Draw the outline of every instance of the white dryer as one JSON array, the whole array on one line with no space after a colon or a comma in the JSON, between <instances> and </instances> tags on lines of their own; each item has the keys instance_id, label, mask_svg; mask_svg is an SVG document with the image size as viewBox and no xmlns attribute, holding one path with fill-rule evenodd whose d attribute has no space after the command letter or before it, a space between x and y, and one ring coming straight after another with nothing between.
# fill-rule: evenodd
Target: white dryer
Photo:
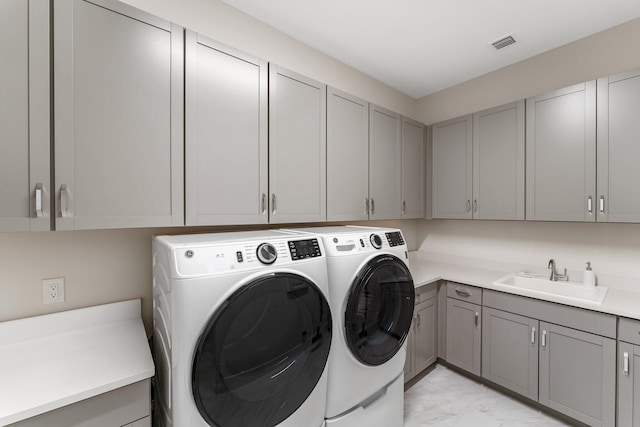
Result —
<instances>
[{"instance_id":1,"label":"white dryer","mask_svg":"<svg viewBox=\"0 0 640 427\"><path fill-rule=\"evenodd\" d=\"M314 236L292 236L276 231L249 232L155 237L153 244L154 343L157 378L155 419L160 426L191 427L209 426L232 427L316 427L324 425L328 355L330 350L332 321L328 301L327 271L322 240Z\"/></svg>"},{"instance_id":2,"label":"white dryer","mask_svg":"<svg viewBox=\"0 0 640 427\"><path fill-rule=\"evenodd\" d=\"M403 425L403 371L406 354L406 338L410 329L414 309L415 293L413 281L408 268L408 256L406 244L400 230L379 228L346 226L297 229L291 232L311 233L322 236L327 256L330 302L333 318L333 342L329 357L329 372L326 416L327 427L398 427Z\"/></svg>"}]
</instances>

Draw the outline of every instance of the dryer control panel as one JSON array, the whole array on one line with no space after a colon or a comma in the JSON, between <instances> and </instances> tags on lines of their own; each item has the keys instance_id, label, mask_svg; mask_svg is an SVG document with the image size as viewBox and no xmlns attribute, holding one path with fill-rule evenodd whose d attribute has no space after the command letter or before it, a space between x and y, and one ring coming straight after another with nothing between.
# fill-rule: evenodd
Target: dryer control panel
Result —
<instances>
[{"instance_id":1,"label":"dryer control panel","mask_svg":"<svg viewBox=\"0 0 640 427\"><path fill-rule=\"evenodd\" d=\"M314 238L315 239L297 240L293 241L289 241L289 247L291 255L291 260L297 260L322 256L318 239Z\"/></svg>"}]
</instances>

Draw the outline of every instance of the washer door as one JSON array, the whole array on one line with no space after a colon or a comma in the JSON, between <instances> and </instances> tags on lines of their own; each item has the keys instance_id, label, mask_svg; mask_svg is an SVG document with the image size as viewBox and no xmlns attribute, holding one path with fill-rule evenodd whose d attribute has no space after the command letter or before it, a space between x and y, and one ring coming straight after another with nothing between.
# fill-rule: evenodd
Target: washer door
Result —
<instances>
[{"instance_id":1,"label":"washer door","mask_svg":"<svg viewBox=\"0 0 640 427\"><path fill-rule=\"evenodd\" d=\"M325 368L331 341L331 317L328 303L316 285L304 277L289 273L274 273L257 278L235 292L214 314L198 340L192 368L192 388L194 400L201 415L209 425L229 427L275 426L295 412L313 391Z\"/></svg>"},{"instance_id":2,"label":"washer door","mask_svg":"<svg viewBox=\"0 0 640 427\"><path fill-rule=\"evenodd\" d=\"M348 346L355 357L364 364L372 366L380 365L391 359L401 348L410 329L414 309L415 293L412 277L405 263L393 255L380 255L369 261L360 271L350 289L345 316L345 333Z\"/></svg>"}]
</instances>

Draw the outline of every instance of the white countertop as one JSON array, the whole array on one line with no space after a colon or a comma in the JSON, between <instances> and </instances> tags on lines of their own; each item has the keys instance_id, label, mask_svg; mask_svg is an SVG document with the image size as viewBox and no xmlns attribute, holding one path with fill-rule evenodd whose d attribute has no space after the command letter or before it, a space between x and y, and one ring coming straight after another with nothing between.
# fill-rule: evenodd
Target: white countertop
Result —
<instances>
[{"instance_id":1,"label":"white countertop","mask_svg":"<svg viewBox=\"0 0 640 427\"><path fill-rule=\"evenodd\" d=\"M0 426L14 423L154 376L154 366L140 314L141 300L128 301L22 319L0 323Z\"/></svg>"},{"instance_id":2,"label":"white countertop","mask_svg":"<svg viewBox=\"0 0 640 427\"><path fill-rule=\"evenodd\" d=\"M535 292L503 285L497 285L492 282L510 273L514 273L524 270L486 269L470 266L459 263L449 263L431 259L427 255L420 252L409 252L409 266L416 288L439 280L446 280L493 290L505 292L596 311L640 320L640 292L636 292L609 287L607 294L603 303L598 305L558 296L543 296Z\"/></svg>"}]
</instances>

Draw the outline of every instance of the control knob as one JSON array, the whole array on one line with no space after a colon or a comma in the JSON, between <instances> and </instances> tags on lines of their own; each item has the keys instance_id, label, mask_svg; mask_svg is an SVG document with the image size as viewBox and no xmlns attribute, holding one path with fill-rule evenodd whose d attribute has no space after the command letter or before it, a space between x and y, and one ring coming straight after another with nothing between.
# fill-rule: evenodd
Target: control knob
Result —
<instances>
[{"instance_id":1,"label":"control knob","mask_svg":"<svg viewBox=\"0 0 640 427\"><path fill-rule=\"evenodd\" d=\"M272 244L268 243L262 243L257 247L256 254L259 261L264 264L271 264L275 262L277 258L277 250Z\"/></svg>"},{"instance_id":2,"label":"control knob","mask_svg":"<svg viewBox=\"0 0 640 427\"><path fill-rule=\"evenodd\" d=\"M370 239L370 241L372 245L375 249L380 249L382 246L382 240L379 235L375 234L371 234Z\"/></svg>"}]
</instances>

